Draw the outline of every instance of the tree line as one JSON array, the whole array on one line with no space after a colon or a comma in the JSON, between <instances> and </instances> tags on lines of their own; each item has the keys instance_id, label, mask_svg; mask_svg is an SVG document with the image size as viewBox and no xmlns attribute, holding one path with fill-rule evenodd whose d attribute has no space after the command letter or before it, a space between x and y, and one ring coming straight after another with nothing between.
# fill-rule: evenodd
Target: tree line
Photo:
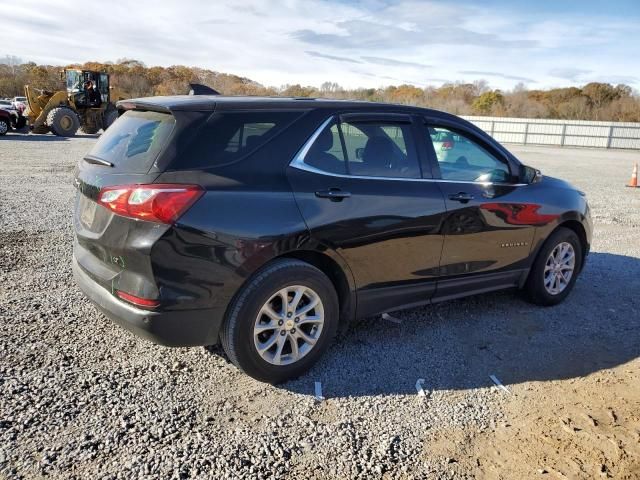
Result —
<instances>
[{"instance_id":1,"label":"tree line","mask_svg":"<svg viewBox=\"0 0 640 480\"><path fill-rule=\"evenodd\" d=\"M187 94L189 83L200 83L211 87L225 95L252 95L310 97L322 97L396 103L428 107L460 115L481 115L556 119L640 122L640 95L627 85L593 82L582 86L542 90L528 89L521 83L510 91L492 90L484 79L470 83L457 82L423 88L410 85L389 86L384 88L368 88L346 89L334 82L325 82L319 88L297 84L278 87L268 87L247 78L196 67L177 66L165 67L149 67L137 60L121 59L112 63L88 62L67 67L109 72L111 76L112 98L120 99L159 95ZM43 90L57 90L63 87L59 66L41 65L31 62L23 63L16 57L8 56L0 59L0 97L11 97L23 94L25 83Z\"/></svg>"}]
</instances>

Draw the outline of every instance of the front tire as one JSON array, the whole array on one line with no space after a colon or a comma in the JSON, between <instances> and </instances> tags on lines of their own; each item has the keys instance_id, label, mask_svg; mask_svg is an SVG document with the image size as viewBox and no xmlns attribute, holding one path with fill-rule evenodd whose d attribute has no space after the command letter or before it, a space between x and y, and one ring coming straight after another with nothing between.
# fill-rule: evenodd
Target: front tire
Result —
<instances>
[{"instance_id":1,"label":"front tire","mask_svg":"<svg viewBox=\"0 0 640 480\"><path fill-rule=\"evenodd\" d=\"M529 301L535 304L543 306L551 306L561 303L569 294L574 286L582 264L583 253L581 243L575 232L565 227L560 227L551 234L544 244L538 255L530 272L525 287L525 291Z\"/></svg>"},{"instance_id":2,"label":"front tire","mask_svg":"<svg viewBox=\"0 0 640 480\"><path fill-rule=\"evenodd\" d=\"M10 128L9 121L3 118L4 119L0 119L0 136L6 135Z\"/></svg>"},{"instance_id":3,"label":"front tire","mask_svg":"<svg viewBox=\"0 0 640 480\"><path fill-rule=\"evenodd\" d=\"M51 109L47 116L47 125L55 135L63 137L71 137L75 136L80 126L80 122L78 116L75 111L67 107L59 107Z\"/></svg>"},{"instance_id":4,"label":"front tire","mask_svg":"<svg viewBox=\"0 0 640 480\"><path fill-rule=\"evenodd\" d=\"M275 260L257 274L241 291L231 305L220 335L222 345L230 360L241 370L257 380L276 384L297 377L309 369L327 349L336 333L339 313L338 297L331 282L324 273L306 262L290 259Z\"/></svg>"}]
</instances>

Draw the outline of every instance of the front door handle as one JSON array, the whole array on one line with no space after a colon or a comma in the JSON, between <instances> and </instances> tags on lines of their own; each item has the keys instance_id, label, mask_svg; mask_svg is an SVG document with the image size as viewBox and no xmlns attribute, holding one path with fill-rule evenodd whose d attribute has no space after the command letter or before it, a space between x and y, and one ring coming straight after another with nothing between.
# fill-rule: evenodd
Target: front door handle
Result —
<instances>
[{"instance_id":1,"label":"front door handle","mask_svg":"<svg viewBox=\"0 0 640 480\"><path fill-rule=\"evenodd\" d=\"M321 198L327 198L335 202L343 201L342 200L351 196L351 192L344 191L338 188L328 188L330 189L317 191L315 193L316 197Z\"/></svg>"},{"instance_id":2,"label":"front door handle","mask_svg":"<svg viewBox=\"0 0 640 480\"><path fill-rule=\"evenodd\" d=\"M464 192L459 192L454 194L450 194L448 197L449 199L454 201L458 201L462 203L466 203L474 199L474 195Z\"/></svg>"}]
</instances>

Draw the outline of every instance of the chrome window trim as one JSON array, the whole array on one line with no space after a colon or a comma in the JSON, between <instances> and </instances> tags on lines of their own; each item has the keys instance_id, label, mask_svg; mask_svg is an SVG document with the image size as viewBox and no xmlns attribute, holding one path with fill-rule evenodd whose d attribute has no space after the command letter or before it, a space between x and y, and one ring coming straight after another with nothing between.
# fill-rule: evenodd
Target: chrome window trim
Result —
<instances>
[{"instance_id":1,"label":"chrome window trim","mask_svg":"<svg viewBox=\"0 0 640 480\"><path fill-rule=\"evenodd\" d=\"M301 166L305 166L304 159L313 144L325 128L334 120L334 116L332 115L321 124L312 135L305 143L290 163L290 166L297 167ZM322 172L320 169L314 169L318 172ZM315 167L307 166L310 168L314 168Z\"/></svg>"},{"instance_id":2,"label":"chrome window trim","mask_svg":"<svg viewBox=\"0 0 640 480\"><path fill-rule=\"evenodd\" d=\"M333 114L321 124L314 132L295 156L289 165L294 168L312 173L338 178L370 180L404 181L419 182L446 183L457 183L479 185L484 187L493 186L498 186L519 187L529 185L524 183L512 183L482 182L458 180L450 180L429 178L383 177L368 176L339 174L331 172L327 172L309 165L304 162L306 155L315 141L326 127L334 120Z\"/></svg>"}]
</instances>

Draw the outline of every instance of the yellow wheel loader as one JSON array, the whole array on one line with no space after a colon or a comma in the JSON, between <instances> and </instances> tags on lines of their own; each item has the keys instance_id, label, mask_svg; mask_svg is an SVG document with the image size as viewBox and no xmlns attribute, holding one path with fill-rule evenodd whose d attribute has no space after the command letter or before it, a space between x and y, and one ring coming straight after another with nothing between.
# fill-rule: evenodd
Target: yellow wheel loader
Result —
<instances>
[{"instance_id":1,"label":"yellow wheel loader","mask_svg":"<svg viewBox=\"0 0 640 480\"><path fill-rule=\"evenodd\" d=\"M35 133L46 133L50 131L56 135L66 137L74 136L80 127L87 134L97 133L101 129L105 130L119 117L115 104L111 102L109 86L109 74L101 72L71 69L66 69L61 74L67 89L54 92L35 89L29 86L25 86L25 95L27 99L28 108L25 114L28 118L31 131ZM88 81L92 82L93 86L100 94L101 102L99 106L89 100L89 92L85 89L85 85Z\"/></svg>"}]
</instances>

